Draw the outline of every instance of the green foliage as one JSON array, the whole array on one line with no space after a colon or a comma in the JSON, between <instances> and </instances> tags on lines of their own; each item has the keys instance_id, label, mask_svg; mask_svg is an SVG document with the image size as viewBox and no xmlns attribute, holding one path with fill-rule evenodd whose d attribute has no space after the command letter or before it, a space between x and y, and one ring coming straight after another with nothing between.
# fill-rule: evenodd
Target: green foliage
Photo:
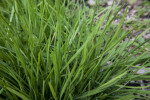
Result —
<instances>
[{"instance_id":1,"label":"green foliage","mask_svg":"<svg viewBox=\"0 0 150 100\"><path fill-rule=\"evenodd\" d=\"M141 90L142 86L137 88L133 86L126 88L126 84L135 80L147 79L148 75L144 74L139 75L135 73L142 68L145 68L150 65L150 57L148 56L149 52L145 50L150 44L147 44L150 40L144 41L140 40L141 42L135 46L132 45L141 37L141 35L137 36L133 41L130 41L132 30L128 32L122 31L122 27L128 8L125 11L120 24L117 26L115 31L111 31L112 23L123 6L117 7L119 6L107 8L100 12L96 9L96 5L93 14L89 13L88 8L81 6L78 1L76 4L69 3L69 1L59 2L59 0L35 0L2 0L0 10L0 82L0 99L10 99L17 100L21 99L26 100L72 100L77 99L82 100L89 100L96 99L105 100L109 99L111 100L116 99L123 100L120 98L127 98L132 99L135 93L136 94L135 98L141 98L140 95L146 98L146 94L150 94L150 92L145 90ZM104 16L100 17L94 15L105 13ZM94 22L95 18L98 18L96 22ZM141 67L136 65L141 64ZM125 41L126 37L129 39Z\"/></svg>"}]
</instances>

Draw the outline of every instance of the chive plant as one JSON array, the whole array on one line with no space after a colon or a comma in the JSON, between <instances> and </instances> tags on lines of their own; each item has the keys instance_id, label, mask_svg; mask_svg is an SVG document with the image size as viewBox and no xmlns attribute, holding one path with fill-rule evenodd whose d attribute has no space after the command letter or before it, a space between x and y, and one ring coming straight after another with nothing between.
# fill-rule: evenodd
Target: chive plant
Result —
<instances>
[{"instance_id":1,"label":"chive plant","mask_svg":"<svg viewBox=\"0 0 150 100\"><path fill-rule=\"evenodd\" d=\"M1 0L0 3L0 99L3 100L74 100L91 100L95 99L100 100L123 100L123 98L127 98L131 100L135 98L143 99L148 98L150 92L146 90L142 90L143 88L147 88L147 84L143 87L128 86L127 84L134 81L135 82L139 80L149 80L147 73L141 74L136 74L141 68L146 69L150 64L149 52L146 49L149 45L150 38L134 47L133 45L148 29L138 36L136 36L131 42L133 28L129 31L124 31L122 28L128 8L126 8L119 25L115 27L115 31L111 30L113 23L112 23L123 6L113 5L100 11L97 8L97 6L94 7L94 12L89 14L89 10L85 5L84 0L82 5L78 2L74 3L74 1L64 0L63 1L57 0ZM97 18L97 22L93 21ZM98 16L103 14L103 16Z\"/></svg>"}]
</instances>

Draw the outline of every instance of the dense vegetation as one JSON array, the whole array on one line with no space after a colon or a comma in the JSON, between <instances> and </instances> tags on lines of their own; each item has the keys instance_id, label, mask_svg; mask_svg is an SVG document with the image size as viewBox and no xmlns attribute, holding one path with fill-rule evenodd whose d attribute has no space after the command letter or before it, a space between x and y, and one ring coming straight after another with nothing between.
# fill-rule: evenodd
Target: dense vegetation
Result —
<instances>
[{"instance_id":1,"label":"dense vegetation","mask_svg":"<svg viewBox=\"0 0 150 100\"><path fill-rule=\"evenodd\" d=\"M102 10L97 9L97 6L94 7L94 12L88 9L85 2L70 2L66 0L61 1L59 0L35 0L1 0L0 3L0 99L3 100L54 100L76 100L74 99L83 100L125 100L123 99L133 100L134 98L145 99L149 98L150 91L143 89L148 87L146 83L144 86L131 86L127 84L132 82L136 83L140 80L150 80L148 74L149 72L142 74L136 74L141 69L150 70L146 67L150 66L150 53L147 49L150 45L149 43L150 39L138 43L138 40L150 29L147 29L142 33L131 40L132 36L132 32L137 26L133 27L129 32L122 29L128 9L128 6L125 10L119 25L113 25L113 20L118 17L118 13L123 7L124 3L119 7L120 1L117 6L113 5Z\"/></svg>"}]
</instances>

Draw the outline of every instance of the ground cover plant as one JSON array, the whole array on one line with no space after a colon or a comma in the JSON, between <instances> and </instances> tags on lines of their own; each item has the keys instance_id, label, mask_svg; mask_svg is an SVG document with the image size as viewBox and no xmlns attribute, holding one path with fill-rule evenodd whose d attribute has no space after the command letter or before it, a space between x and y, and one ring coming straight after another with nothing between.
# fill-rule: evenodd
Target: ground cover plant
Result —
<instances>
[{"instance_id":1,"label":"ground cover plant","mask_svg":"<svg viewBox=\"0 0 150 100\"><path fill-rule=\"evenodd\" d=\"M128 9L127 7L121 19L120 24L114 27L112 24L113 20L118 17L118 13L123 7L124 3L119 7L120 2L115 6L108 7L100 11L94 5L94 12L91 14L86 6L86 2L82 1L78 2L66 0L1 0L0 3L0 99L4 100L8 99L13 100L94 100L120 100L127 99L131 100L136 99L150 99L150 91L145 90L143 89L148 87L146 83L142 86L128 86L129 83L141 80L149 80L149 69L147 68L150 64L149 50L146 49L150 47L149 43L150 39L141 42L136 45L134 45L142 35L150 29L145 30L142 34L136 36L131 42L132 32L135 27L129 31L124 31L122 28ZM148 70L147 73L141 74L136 73L141 69ZM97 17L102 14L104 16Z\"/></svg>"}]
</instances>

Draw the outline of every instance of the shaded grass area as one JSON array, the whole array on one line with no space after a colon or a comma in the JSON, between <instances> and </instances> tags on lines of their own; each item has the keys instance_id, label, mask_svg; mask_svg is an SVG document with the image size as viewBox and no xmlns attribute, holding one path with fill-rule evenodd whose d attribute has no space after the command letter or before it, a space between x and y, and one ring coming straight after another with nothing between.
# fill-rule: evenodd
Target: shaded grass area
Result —
<instances>
[{"instance_id":1,"label":"shaded grass area","mask_svg":"<svg viewBox=\"0 0 150 100\"><path fill-rule=\"evenodd\" d=\"M145 50L150 44L148 45L149 39L134 46L133 45L142 35L136 36L132 42L131 40L133 28L129 31L123 31L122 28L127 13L128 7L126 9L121 20L120 24L115 27L115 31L111 31L112 23L123 6L119 6L119 2L117 6L113 5L100 11L99 11L95 5L94 12L90 14L89 10L78 2L74 3L70 3L65 0L61 2L58 0L42 0L44 1L36 0L13 0L15 1L8 0L4 1L0 1L2 6L0 8L0 59L0 99L12 99L17 100L21 99L26 100L75 100L75 99L84 100L100 99L100 100L128 98L130 99L135 98L150 98L147 96L150 92L146 90L140 90L145 87L125 86L131 81L146 79L148 77L147 73L143 74L136 74L136 72L142 68L147 69L150 63L149 51ZM94 22L97 13L100 14L105 13L103 16L98 18L96 22ZM149 30L148 29L141 34L143 34ZM141 63L141 67L137 65ZM124 40L128 37L128 40Z\"/></svg>"}]
</instances>

